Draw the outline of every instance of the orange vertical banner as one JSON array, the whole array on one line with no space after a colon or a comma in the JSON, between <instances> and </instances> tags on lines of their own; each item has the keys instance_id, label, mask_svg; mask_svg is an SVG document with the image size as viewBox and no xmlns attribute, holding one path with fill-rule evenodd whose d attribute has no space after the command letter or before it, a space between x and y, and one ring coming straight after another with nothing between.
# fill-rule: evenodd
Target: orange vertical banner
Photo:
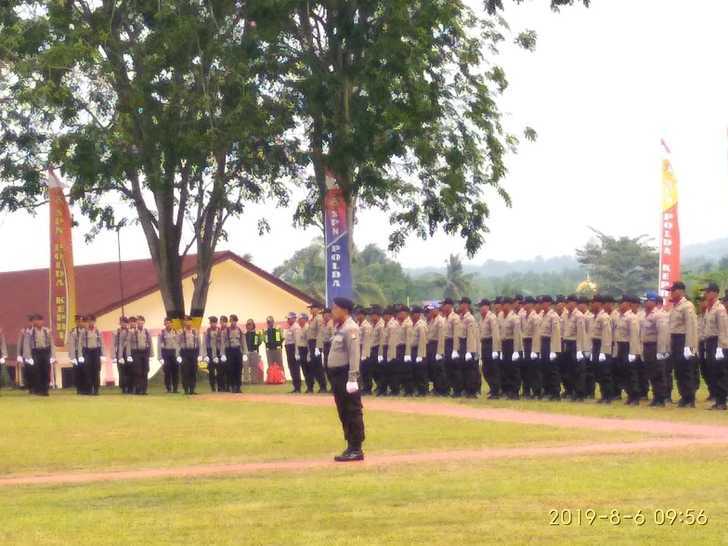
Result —
<instances>
[{"instance_id":1,"label":"orange vertical banner","mask_svg":"<svg viewBox=\"0 0 728 546\"><path fill-rule=\"evenodd\" d=\"M664 298L668 295L670 286L675 282L681 279L680 238L678 211L678 199L677 180L674 175L670 159L670 150L663 139L662 143L666 156L662 163L662 207L660 245L659 286L659 292Z\"/></svg>"},{"instance_id":2,"label":"orange vertical banner","mask_svg":"<svg viewBox=\"0 0 728 546\"><path fill-rule=\"evenodd\" d=\"M75 324L76 304L76 293L72 241L72 219L68 203L63 192L65 186L50 168L47 174L47 179L50 209L50 231L49 308L50 325L56 347L65 347L68 334Z\"/></svg>"}]
</instances>

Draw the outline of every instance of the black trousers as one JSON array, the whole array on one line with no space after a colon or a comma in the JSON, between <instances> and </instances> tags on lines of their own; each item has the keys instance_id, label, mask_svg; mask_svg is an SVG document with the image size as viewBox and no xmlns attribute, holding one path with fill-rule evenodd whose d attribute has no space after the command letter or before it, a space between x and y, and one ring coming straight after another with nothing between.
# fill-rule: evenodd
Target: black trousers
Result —
<instances>
[{"instance_id":1,"label":"black trousers","mask_svg":"<svg viewBox=\"0 0 728 546\"><path fill-rule=\"evenodd\" d=\"M361 373L362 395L367 395L372 393L374 377L375 373L374 373L376 358L372 360L372 353L369 355L362 355L365 359L361 361L361 365L360 369Z\"/></svg>"},{"instance_id":2,"label":"black trousers","mask_svg":"<svg viewBox=\"0 0 728 546\"><path fill-rule=\"evenodd\" d=\"M422 396L426 395L429 391L430 353L429 342L426 347L426 353L421 362L417 364L415 356L416 351L413 350L413 360L414 364L413 371L413 384L417 395Z\"/></svg>"},{"instance_id":3,"label":"black trousers","mask_svg":"<svg viewBox=\"0 0 728 546\"><path fill-rule=\"evenodd\" d=\"M406 345L398 345L395 349L395 359L387 364L389 375L389 379L390 393L394 396L399 395L401 390L404 386L405 375L404 370L404 358L406 351Z\"/></svg>"},{"instance_id":4,"label":"black trousers","mask_svg":"<svg viewBox=\"0 0 728 546\"><path fill-rule=\"evenodd\" d=\"M31 353L34 363L32 367L31 378L32 387L31 391L35 394L46 396L48 395L50 382L50 359L51 353L49 348L44 349L33 349Z\"/></svg>"},{"instance_id":5,"label":"black trousers","mask_svg":"<svg viewBox=\"0 0 728 546\"><path fill-rule=\"evenodd\" d=\"M296 359L295 344L286 344L285 348L288 366L293 386L293 390L297 392L301 392L301 374L300 363Z\"/></svg>"},{"instance_id":6,"label":"black trousers","mask_svg":"<svg viewBox=\"0 0 728 546\"><path fill-rule=\"evenodd\" d=\"M181 375L182 384L185 394L194 394L196 386L199 350L194 349L183 349L179 352L182 358Z\"/></svg>"},{"instance_id":7,"label":"black trousers","mask_svg":"<svg viewBox=\"0 0 728 546\"><path fill-rule=\"evenodd\" d=\"M73 368L73 375L77 394L88 394L89 390L87 386L86 377L85 367L85 363L77 363Z\"/></svg>"},{"instance_id":8,"label":"black trousers","mask_svg":"<svg viewBox=\"0 0 728 546\"><path fill-rule=\"evenodd\" d=\"M405 352L409 351L410 362L402 362L401 375L401 384L406 396L412 396L415 392L415 375L416 357L417 349L410 347L405 349Z\"/></svg>"},{"instance_id":9,"label":"black trousers","mask_svg":"<svg viewBox=\"0 0 728 546\"><path fill-rule=\"evenodd\" d=\"M298 347L300 367L303 374L303 379L305 383L307 392L312 394L315 380L313 368L313 362L308 362L308 347Z\"/></svg>"},{"instance_id":10,"label":"black trousers","mask_svg":"<svg viewBox=\"0 0 728 546\"><path fill-rule=\"evenodd\" d=\"M572 379L572 365L570 357L565 351L565 341L562 340L562 351L557 356L557 360L559 372L564 389L564 394L567 396L572 397L574 393L574 389Z\"/></svg>"},{"instance_id":11,"label":"black trousers","mask_svg":"<svg viewBox=\"0 0 728 546\"><path fill-rule=\"evenodd\" d=\"M613 375L616 397L620 398L623 391L628 392L628 365L629 343L623 342L615 342L617 355L616 356L613 361Z\"/></svg>"},{"instance_id":12,"label":"black trousers","mask_svg":"<svg viewBox=\"0 0 728 546\"><path fill-rule=\"evenodd\" d=\"M226 349L227 366L229 370L228 378L229 377L228 385L218 383L218 388L222 390L229 390L235 393L240 393L242 388L242 376L243 362L242 347L232 347Z\"/></svg>"},{"instance_id":13,"label":"black trousers","mask_svg":"<svg viewBox=\"0 0 728 546\"><path fill-rule=\"evenodd\" d=\"M653 342L645 342L643 345L643 351L642 358L646 368L649 381L651 385L654 400L658 402L664 402L668 394L667 390L665 365L666 361L657 359L657 343Z\"/></svg>"},{"instance_id":14,"label":"black trousers","mask_svg":"<svg viewBox=\"0 0 728 546\"><path fill-rule=\"evenodd\" d=\"M438 343L435 339L427 342L427 358L428 380L428 389L429 387L429 382L432 382L433 390L436 394L443 396L447 394L448 390L444 364L444 355L440 355L440 360L437 359L437 347Z\"/></svg>"},{"instance_id":15,"label":"black trousers","mask_svg":"<svg viewBox=\"0 0 728 546\"><path fill-rule=\"evenodd\" d=\"M463 357L463 371L462 369L463 377L464 391L467 396L472 397L476 396L481 393L482 382L477 354L473 354L472 359L468 361Z\"/></svg>"},{"instance_id":16,"label":"black trousers","mask_svg":"<svg viewBox=\"0 0 728 546\"><path fill-rule=\"evenodd\" d=\"M379 346L372 346L369 357L369 372L371 377L372 383L371 388L371 392L375 391L378 385L380 380L379 376L379 372L378 359L380 348Z\"/></svg>"},{"instance_id":17,"label":"black trousers","mask_svg":"<svg viewBox=\"0 0 728 546\"><path fill-rule=\"evenodd\" d=\"M149 359L149 350L132 350L132 365L133 383L134 387L133 392L136 394L146 394L148 385Z\"/></svg>"},{"instance_id":18,"label":"black trousers","mask_svg":"<svg viewBox=\"0 0 728 546\"><path fill-rule=\"evenodd\" d=\"M502 342L502 350L501 363L503 375L503 390L509 399L517 399L519 396L519 392L521 384L520 367L520 361L513 362L514 344L514 339L504 339Z\"/></svg>"},{"instance_id":19,"label":"black trousers","mask_svg":"<svg viewBox=\"0 0 728 546\"><path fill-rule=\"evenodd\" d=\"M172 349L162 349L161 356L163 363L164 384L167 392L177 392L179 383L179 368L176 359L176 352Z\"/></svg>"},{"instance_id":20,"label":"black trousers","mask_svg":"<svg viewBox=\"0 0 728 546\"><path fill-rule=\"evenodd\" d=\"M207 363L208 371L208 379L211 391L215 392L217 390L218 382L218 376L222 371L222 370L219 364L219 356L218 359L218 363L214 362L212 351L208 350L207 355L209 362Z\"/></svg>"},{"instance_id":21,"label":"black trousers","mask_svg":"<svg viewBox=\"0 0 728 546\"><path fill-rule=\"evenodd\" d=\"M696 376L698 380L701 375L708 389L709 395L714 398L715 394L715 382L714 380L715 348L711 352L708 347L708 340L707 338L699 342L698 358L699 368L699 375ZM712 357L708 359L708 354L712 352ZM696 386L696 391L700 387L699 383ZM716 340L716 348L717 346L717 338Z\"/></svg>"},{"instance_id":22,"label":"black trousers","mask_svg":"<svg viewBox=\"0 0 728 546\"><path fill-rule=\"evenodd\" d=\"M541 337L540 344L540 354L541 368L543 376L544 389L544 393L552 399L560 398L561 388L561 381L559 365L559 359L557 354L557 359L552 362L550 359L551 345L551 337Z\"/></svg>"},{"instance_id":23,"label":"black trousers","mask_svg":"<svg viewBox=\"0 0 728 546\"><path fill-rule=\"evenodd\" d=\"M327 385L326 376L324 372L322 354L320 353L317 357L315 353L316 345L316 340L309 340L309 344L308 349L309 349L311 370L316 383L318 384L320 391L325 392L327 391Z\"/></svg>"},{"instance_id":24,"label":"black trousers","mask_svg":"<svg viewBox=\"0 0 728 546\"><path fill-rule=\"evenodd\" d=\"M492 355L493 351L493 343L492 338L481 338L482 375L489 387L489 395L494 396L500 396L502 388L500 360L494 359Z\"/></svg>"},{"instance_id":25,"label":"black trousers","mask_svg":"<svg viewBox=\"0 0 728 546\"><path fill-rule=\"evenodd\" d=\"M694 363L684 357L684 352L686 339L684 334L671 334L671 358L676 375L677 380L678 390L682 400L689 403L695 401L695 394L697 389Z\"/></svg>"},{"instance_id":26,"label":"black trousers","mask_svg":"<svg viewBox=\"0 0 728 546\"><path fill-rule=\"evenodd\" d=\"M567 363L567 372L570 376L570 383L572 388L571 397L577 400L582 400L586 397L585 386L585 365L583 360L580 362L577 357L577 345L575 340L564 340L564 357Z\"/></svg>"},{"instance_id":27,"label":"black trousers","mask_svg":"<svg viewBox=\"0 0 728 546\"><path fill-rule=\"evenodd\" d=\"M452 385L452 371L453 367L452 358L452 353L454 349L454 340L451 338L446 338L444 343L445 351L443 362L444 376L446 384L445 389L445 393L449 393L450 389Z\"/></svg>"},{"instance_id":28,"label":"black trousers","mask_svg":"<svg viewBox=\"0 0 728 546\"><path fill-rule=\"evenodd\" d=\"M606 359L603 363L599 361L599 356L602 351L602 339L592 339L592 350L591 359L595 372L595 381L598 383L602 400L612 400L615 396L614 382L612 372L612 358L609 352L604 352Z\"/></svg>"},{"instance_id":29,"label":"black trousers","mask_svg":"<svg viewBox=\"0 0 728 546\"><path fill-rule=\"evenodd\" d=\"M389 351L389 347L387 345L380 347L383 359L380 364L377 358L376 370L376 374L379 378L377 382L376 394L380 396L382 395L386 395L390 384L389 362L387 361Z\"/></svg>"},{"instance_id":30,"label":"black trousers","mask_svg":"<svg viewBox=\"0 0 728 546\"><path fill-rule=\"evenodd\" d=\"M100 384L101 352L101 348L92 349L86 348L82 350L85 361L83 365L85 378L85 386L87 392L96 396L99 392Z\"/></svg>"},{"instance_id":31,"label":"black trousers","mask_svg":"<svg viewBox=\"0 0 728 546\"><path fill-rule=\"evenodd\" d=\"M361 449L365 436L365 432L363 416L363 411L360 391L351 394L346 392L346 384L348 380L349 367L345 367L333 368L329 370L334 397L345 440L351 449Z\"/></svg>"},{"instance_id":32,"label":"black trousers","mask_svg":"<svg viewBox=\"0 0 728 546\"><path fill-rule=\"evenodd\" d=\"M523 340L523 352L520 364L521 388L523 395L527 397L533 396L535 394L533 390L531 372L532 368L531 361L531 354L533 351L533 339L529 337L525 337Z\"/></svg>"},{"instance_id":33,"label":"black trousers","mask_svg":"<svg viewBox=\"0 0 728 546\"><path fill-rule=\"evenodd\" d=\"M711 372L713 387L712 393L717 404L725 404L727 395L728 385L728 378L726 377L725 360L716 360L715 355L718 345L718 337L709 337L704 340L705 344L705 357L706 363Z\"/></svg>"},{"instance_id":34,"label":"black trousers","mask_svg":"<svg viewBox=\"0 0 728 546\"><path fill-rule=\"evenodd\" d=\"M593 357L593 353L592 352L590 358L585 358L584 372L585 396L588 398L595 398L597 379L597 367L596 362ZM592 340L592 346L594 341Z\"/></svg>"}]
</instances>

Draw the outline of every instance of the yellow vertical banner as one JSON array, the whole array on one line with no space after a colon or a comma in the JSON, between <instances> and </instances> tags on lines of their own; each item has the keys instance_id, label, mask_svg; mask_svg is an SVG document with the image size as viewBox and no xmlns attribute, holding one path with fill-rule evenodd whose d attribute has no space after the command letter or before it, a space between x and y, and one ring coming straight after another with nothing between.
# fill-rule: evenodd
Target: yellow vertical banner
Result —
<instances>
[{"instance_id":1,"label":"yellow vertical banner","mask_svg":"<svg viewBox=\"0 0 728 546\"><path fill-rule=\"evenodd\" d=\"M50 208L50 241L49 294L49 319L55 346L63 348L66 344L68 334L75 324L76 304L76 293L72 241L72 219L69 206L64 193L64 185L50 168L47 173L47 180Z\"/></svg>"}]
</instances>

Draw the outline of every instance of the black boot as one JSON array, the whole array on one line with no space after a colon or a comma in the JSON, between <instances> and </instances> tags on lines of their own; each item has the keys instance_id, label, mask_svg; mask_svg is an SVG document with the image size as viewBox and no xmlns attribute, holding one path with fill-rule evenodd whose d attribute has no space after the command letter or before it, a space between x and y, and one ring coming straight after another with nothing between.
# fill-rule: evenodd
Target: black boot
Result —
<instances>
[{"instance_id":1,"label":"black boot","mask_svg":"<svg viewBox=\"0 0 728 546\"><path fill-rule=\"evenodd\" d=\"M343 453L334 457L335 462L346 462L361 461L364 459L364 455L360 447L355 447L349 446Z\"/></svg>"}]
</instances>

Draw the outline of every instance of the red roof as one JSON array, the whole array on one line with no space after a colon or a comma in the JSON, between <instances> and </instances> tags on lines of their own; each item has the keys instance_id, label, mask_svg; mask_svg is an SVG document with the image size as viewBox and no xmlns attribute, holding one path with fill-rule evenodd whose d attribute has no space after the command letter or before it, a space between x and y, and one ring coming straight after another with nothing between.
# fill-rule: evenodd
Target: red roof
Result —
<instances>
[{"instance_id":1,"label":"red roof","mask_svg":"<svg viewBox=\"0 0 728 546\"><path fill-rule=\"evenodd\" d=\"M85 314L101 315L139 298L154 292L159 288L156 270L151 259L122 262L122 268L124 296L123 301L120 294L118 262L75 266L78 311ZM49 273L48 269L31 270L0 273L0 327L5 332L8 343L13 344L20 328L26 324L27 315L31 313L40 313L47 317L48 313ZM213 264L231 259L240 265L286 291L308 303L313 303L313 299L301 291L256 266L230 251L216 252ZM196 255L188 255L183 259L182 272L183 278L195 273Z\"/></svg>"}]
</instances>

